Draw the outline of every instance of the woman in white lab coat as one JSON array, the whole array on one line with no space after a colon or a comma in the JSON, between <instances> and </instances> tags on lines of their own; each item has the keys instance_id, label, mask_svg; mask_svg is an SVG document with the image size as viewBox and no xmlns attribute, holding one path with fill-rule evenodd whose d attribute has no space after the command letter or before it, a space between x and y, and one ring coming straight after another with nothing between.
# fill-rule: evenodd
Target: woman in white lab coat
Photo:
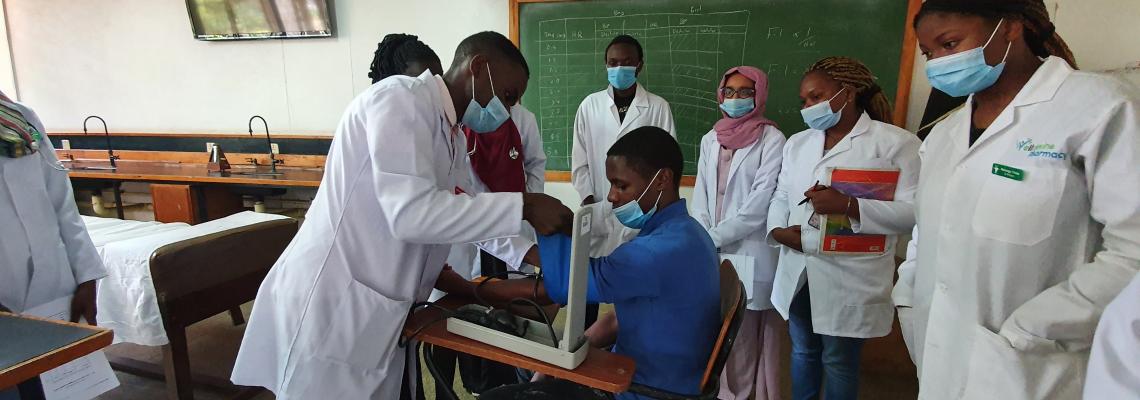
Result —
<instances>
[{"instance_id":1,"label":"woman in white lab coat","mask_svg":"<svg viewBox=\"0 0 1140 400\"><path fill-rule=\"evenodd\" d=\"M919 369L921 398L1079 399L1098 315L1140 269L1140 94L1135 86L1110 77L1075 71L1072 56L1049 20L1047 6L1040 0L979 1L927 0L914 22L921 49L929 60L925 69L933 87L955 96L970 95L963 107L953 112L933 128L922 148L922 172L917 198L917 257L902 270L894 296Z\"/></svg>"},{"instance_id":2,"label":"woman in white lab coat","mask_svg":"<svg viewBox=\"0 0 1140 400\"><path fill-rule=\"evenodd\" d=\"M53 148L37 115L31 110L0 93L0 309L19 313L62 298L71 297L71 320L76 321L81 317L92 324L96 319L96 280L107 275L77 209L67 171L58 161ZM0 398L7 398L13 393L0 391Z\"/></svg>"},{"instance_id":3,"label":"woman in white lab coat","mask_svg":"<svg viewBox=\"0 0 1140 400\"><path fill-rule=\"evenodd\" d=\"M726 70L716 91L723 117L702 139L696 181L691 203L692 215L707 231L721 254L733 258L746 286L749 299L743 321L729 360L722 375L719 398L723 400L746 399L755 391L757 399L781 399L779 382L782 339L787 326L769 302L779 251L765 243L767 215L779 173L785 137L774 122L764 116L768 90L767 74L754 67L742 66Z\"/></svg>"},{"instance_id":4,"label":"woman in white lab coat","mask_svg":"<svg viewBox=\"0 0 1140 400\"><path fill-rule=\"evenodd\" d=\"M482 193L461 186L468 172L464 137L459 128L460 122L484 133L493 130L508 118L507 108L522 96L529 72L520 51L506 38L495 32L481 32L460 42L451 69L441 77L426 72L418 77L391 76L368 88L349 105L333 140L323 180L303 226L261 285L231 379L240 385L269 387L280 399L395 399L418 384L405 369L407 359L415 359L410 349L396 345L406 316L413 302L426 300L444 265L451 244L500 239L483 247L517 265L532 244L509 240L519 235L524 218L543 234L565 229L571 213L556 200L542 194Z\"/></svg>"},{"instance_id":5,"label":"woman in white lab coat","mask_svg":"<svg viewBox=\"0 0 1140 400\"><path fill-rule=\"evenodd\" d=\"M810 128L791 137L785 145L777 188L768 215L769 244L780 245L781 252L772 295L772 304L788 321L792 344L792 399L801 400L818 398L825 375L824 399L854 399L858 391L858 369L863 339L888 335L895 315L889 298L895 269L894 257L896 236L913 228L913 196L919 172L918 140L913 134L889 124L891 107L870 72L860 61L844 57L828 57L811 66L801 82L800 96L804 103L803 117ZM829 187L831 168L899 170L899 175L892 202L851 197ZM877 250L869 247L856 254L821 254L820 214L835 218L848 217L855 233L886 235L885 245Z\"/></svg>"}]
</instances>

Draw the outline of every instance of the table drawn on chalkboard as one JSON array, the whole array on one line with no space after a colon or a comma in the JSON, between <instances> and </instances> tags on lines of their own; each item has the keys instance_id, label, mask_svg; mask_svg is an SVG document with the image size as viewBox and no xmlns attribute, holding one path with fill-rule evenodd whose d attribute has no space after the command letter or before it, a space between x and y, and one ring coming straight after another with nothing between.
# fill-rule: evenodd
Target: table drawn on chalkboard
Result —
<instances>
[{"instance_id":1,"label":"table drawn on chalkboard","mask_svg":"<svg viewBox=\"0 0 1140 400\"><path fill-rule=\"evenodd\" d=\"M702 12L702 6L691 6L687 12L635 13L613 10L612 16L559 18L539 20L538 61L539 124L544 136L548 160L559 165L570 165L574 117L580 102L589 94L606 88L604 51L612 38L627 33L640 41L644 50L644 67L638 79L639 84L669 101L677 128L699 126L706 131L712 127L707 122L721 117L714 91L723 70L744 63L751 12L746 10L734 11ZM694 169L702 132L698 134L679 135L682 148L686 154L686 170Z\"/></svg>"},{"instance_id":2,"label":"table drawn on chalkboard","mask_svg":"<svg viewBox=\"0 0 1140 400\"><path fill-rule=\"evenodd\" d=\"M890 98L903 82L898 69L912 48L904 43L909 2L894 0L835 1L831 0L737 0L680 1L594 0L566 2L518 2L519 44L532 70L529 88L522 100L537 116L548 157L547 168L553 171L571 171L574 117L584 97L607 88L603 56L604 48L614 36L625 33L634 36L642 43L645 64L637 82L669 102L686 162L684 174L695 174L700 142L722 115L717 108L716 87L724 70L739 65L752 65L766 72L769 78L766 116L776 122L781 133L789 136L806 128L800 114L799 86L806 69L824 56L846 56L862 60L879 78L879 85Z\"/></svg>"}]
</instances>

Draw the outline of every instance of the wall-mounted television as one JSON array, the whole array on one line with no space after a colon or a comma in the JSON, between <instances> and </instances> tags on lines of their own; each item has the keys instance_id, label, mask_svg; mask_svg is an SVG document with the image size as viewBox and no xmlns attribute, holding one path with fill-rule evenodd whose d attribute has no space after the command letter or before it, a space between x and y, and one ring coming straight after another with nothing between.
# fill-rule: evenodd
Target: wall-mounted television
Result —
<instances>
[{"instance_id":1,"label":"wall-mounted television","mask_svg":"<svg viewBox=\"0 0 1140 400\"><path fill-rule=\"evenodd\" d=\"M195 38L201 40L232 40L317 37L329 37L334 35L332 0L186 0L192 27Z\"/></svg>"}]
</instances>

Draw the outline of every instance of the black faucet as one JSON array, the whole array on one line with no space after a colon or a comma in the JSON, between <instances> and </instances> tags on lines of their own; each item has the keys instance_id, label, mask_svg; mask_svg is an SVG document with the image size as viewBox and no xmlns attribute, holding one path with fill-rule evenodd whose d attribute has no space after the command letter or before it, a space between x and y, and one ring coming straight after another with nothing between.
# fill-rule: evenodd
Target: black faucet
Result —
<instances>
[{"instance_id":1,"label":"black faucet","mask_svg":"<svg viewBox=\"0 0 1140 400\"><path fill-rule=\"evenodd\" d=\"M88 133L87 127L87 123L91 118L97 119L102 122L104 129L104 134L106 141L106 145L108 154L108 158L110 163L111 168L116 168L116 164L115 160L120 158L114 154L110 139L109 134L106 123L102 118L98 116L93 115L85 118L83 125L84 136Z\"/></svg>"},{"instance_id":2,"label":"black faucet","mask_svg":"<svg viewBox=\"0 0 1140 400\"><path fill-rule=\"evenodd\" d=\"M269 163L271 167L271 173L276 173L276 165L283 162L276 160L273 152L272 143L267 124L264 118L258 115L253 115L255 116L251 117L248 123L248 128L250 136L254 135L253 134L252 127L252 123L254 119L260 119L262 122L265 129L266 138L267 144L267 148L269 155L270 161Z\"/></svg>"}]
</instances>

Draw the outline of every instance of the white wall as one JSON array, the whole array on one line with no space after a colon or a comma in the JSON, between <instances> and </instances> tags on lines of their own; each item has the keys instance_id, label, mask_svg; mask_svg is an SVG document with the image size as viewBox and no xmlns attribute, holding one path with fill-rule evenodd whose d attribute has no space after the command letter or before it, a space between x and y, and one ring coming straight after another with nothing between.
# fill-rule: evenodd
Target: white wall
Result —
<instances>
[{"instance_id":1,"label":"white wall","mask_svg":"<svg viewBox=\"0 0 1140 400\"><path fill-rule=\"evenodd\" d=\"M97 114L106 118L112 131L181 132L243 132L251 114L264 115L274 132L331 133L350 98L371 83L366 74L376 45L385 33L404 32L417 34L437 51L447 66L459 41L473 32L489 30L507 33L507 0L335 0L338 33L337 38L230 42L201 42L193 39L185 3L180 0L127 0L105 1L47 0L5 0L6 17L12 52L21 101L33 105L51 131L77 131L86 115ZM9 91L4 85L4 58L0 56L0 88Z\"/></svg>"},{"instance_id":2,"label":"white wall","mask_svg":"<svg viewBox=\"0 0 1140 400\"><path fill-rule=\"evenodd\" d=\"M0 0L0 91L6 94L9 98L18 100L19 98L13 69L12 54L10 50L7 23L4 10L4 1Z\"/></svg>"}]
</instances>

